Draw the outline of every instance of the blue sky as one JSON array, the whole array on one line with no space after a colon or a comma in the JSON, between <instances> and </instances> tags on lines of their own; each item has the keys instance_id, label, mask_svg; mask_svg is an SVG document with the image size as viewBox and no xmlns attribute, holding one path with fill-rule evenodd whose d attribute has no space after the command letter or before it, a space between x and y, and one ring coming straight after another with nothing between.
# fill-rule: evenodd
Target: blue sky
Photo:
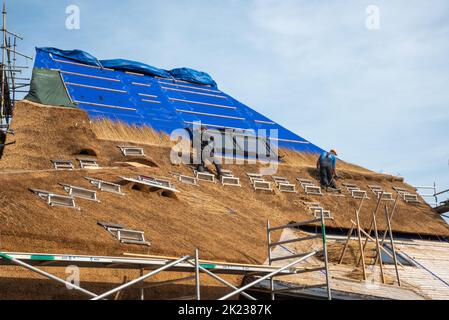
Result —
<instances>
[{"instance_id":1,"label":"blue sky","mask_svg":"<svg viewBox=\"0 0 449 320\"><path fill-rule=\"evenodd\" d=\"M220 0L144 0L112 1L8 0L9 18L15 30L26 37L21 50L33 55L35 46L51 46L67 49L83 49L102 59L115 58L133 59L164 68L186 66L206 71L211 74L223 90L323 148L336 148L343 159L380 172L399 174L415 185L428 185L436 181L439 186L449 188L449 40L449 2L436 0L429 1L397 0L382 1ZM81 30L65 29L66 6L76 4L81 11ZM365 26L367 5L376 5L380 10L380 30L370 30Z\"/></svg>"}]
</instances>

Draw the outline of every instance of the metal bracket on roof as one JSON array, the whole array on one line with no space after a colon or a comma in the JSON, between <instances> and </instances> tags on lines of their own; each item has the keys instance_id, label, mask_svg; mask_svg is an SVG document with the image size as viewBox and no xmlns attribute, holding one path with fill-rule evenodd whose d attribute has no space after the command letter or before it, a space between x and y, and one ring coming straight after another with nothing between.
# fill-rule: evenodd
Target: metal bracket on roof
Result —
<instances>
[{"instance_id":1,"label":"metal bracket on roof","mask_svg":"<svg viewBox=\"0 0 449 320\"><path fill-rule=\"evenodd\" d=\"M60 183L60 184L69 195L70 196L74 198L78 198L91 201L100 202L97 197L97 192L92 190L87 189L80 187Z\"/></svg>"},{"instance_id":2,"label":"metal bracket on roof","mask_svg":"<svg viewBox=\"0 0 449 320\"><path fill-rule=\"evenodd\" d=\"M374 194L375 193L384 191L383 187L376 185L368 185L368 186Z\"/></svg>"},{"instance_id":3,"label":"metal bracket on roof","mask_svg":"<svg viewBox=\"0 0 449 320\"><path fill-rule=\"evenodd\" d=\"M263 180L254 180L253 184L253 188L256 190L268 191L272 192L273 190L271 186L271 183L267 181Z\"/></svg>"},{"instance_id":4,"label":"metal bracket on roof","mask_svg":"<svg viewBox=\"0 0 449 320\"><path fill-rule=\"evenodd\" d=\"M289 193L297 193L296 185L288 183L279 183L278 186L280 192Z\"/></svg>"},{"instance_id":5,"label":"metal bracket on roof","mask_svg":"<svg viewBox=\"0 0 449 320\"><path fill-rule=\"evenodd\" d=\"M221 173L223 176L231 177L234 177L233 172L231 170L227 170L223 169L222 168Z\"/></svg>"},{"instance_id":6,"label":"metal bracket on roof","mask_svg":"<svg viewBox=\"0 0 449 320\"><path fill-rule=\"evenodd\" d=\"M151 177L140 175L137 179L145 182L149 182L159 184L168 188L172 188L175 189L175 187L171 182L171 181L166 179L162 179Z\"/></svg>"},{"instance_id":7,"label":"metal bracket on roof","mask_svg":"<svg viewBox=\"0 0 449 320\"><path fill-rule=\"evenodd\" d=\"M53 206L58 206L70 208L78 210L80 210L80 208L76 206L75 199L73 198L74 197L55 194L47 191L31 188L28 189L42 199L46 201L48 205Z\"/></svg>"},{"instance_id":8,"label":"metal bracket on roof","mask_svg":"<svg viewBox=\"0 0 449 320\"><path fill-rule=\"evenodd\" d=\"M129 230L121 228L115 228L107 227L106 230L110 233L122 243L125 244L131 244L142 245L151 246L150 242L145 241L144 233L143 231Z\"/></svg>"},{"instance_id":9,"label":"metal bracket on roof","mask_svg":"<svg viewBox=\"0 0 449 320\"><path fill-rule=\"evenodd\" d=\"M121 190L121 186L117 184L96 179L87 177L85 177L90 183L102 191L113 193L120 195L125 195Z\"/></svg>"},{"instance_id":10,"label":"metal bracket on roof","mask_svg":"<svg viewBox=\"0 0 449 320\"><path fill-rule=\"evenodd\" d=\"M359 187L355 184L351 183L342 183L342 185L348 188L357 188Z\"/></svg>"},{"instance_id":11,"label":"metal bracket on roof","mask_svg":"<svg viewBox=\"0 0 449 320\"><path fill-rule=\"evenodd\" d=\"M239 178L231 176L223 176L222 175L221 180L222 185L227 186L241 187L240 180Z\"/></svg>"},{"instance_id":12,"label":"metal bracket on roof","mask_svg":"<svg viewBox=\"0 0 449 320\"><path fill-rule=\"evenodd\" d=\"M144 150L142 147L126 146L118 146L125 157L126 156L145 156Z\"/></svg>"},{"instance_id":13,"label":"metal bracket on roof","mask_svg":"<svg viewBox=\"0 0 449 320\"><path fill-rule=\"evenodd\" d=\"M312 180L308 179L297 178L297 180L304 189L304 185L314 185L314 182Z\"/></svg>"},{"instance_id":14,"label":"metal bracket on roof","mask_svg":"<svg viewBox=\"0 0 449 320\"><path fill-rule=\"evenodd\" d=\"M380 200L390 201L394 201L393 196L393 194L385 191L383 188L383 187L375 185L369 185L368 187L370 188L372 192L376 195L379 200L380 196L382 199Z\"/></svg>"},{"instance_id":15,"label":"metal bracket on roof","mask_svg":"<svg viewBox=\"0 0 449 320\"><path fill-rule=\"evenodd\" d=\"M275 182L276 186L279 187L279 184L290 184L289 180L285 177L282 177L274 176L272 177L274 182Z\"/></svg>"},{"instance_id":16,"label":"metal bracket on roof","mask_svg":"<svg viewBox=\"0 0 449 320\"><path fill-rule=\"evenodd\" d=\"M407 203L420 203L420 202L417 195L416 194L404 193L403 196L404 201Z\"/></svg>"},{"instance_id":17,"label":"metal bracket on roof","mask_svg":"<svg viewBox=\"0 0 449 320\"><path fill-rule=\"evenodd\" d=\"M75 168L71 160L51 160L52 164L53 163L55 170L74 170Z\"/></svg>"},{"instance_id":18,"label":"metal bracket on roof","mask_svg":"<svg viewBox=\"0 0 449 320\"><path fill-rule=\"evenodd\" d=\"M198 184L197 178L184 175L178 172L170 172L170 174L174 176L180 182L186 184L197 186Z\"/></svg>"},{"instance_id":19,"label":"metal bracket on roof","mask_svg":"<svg viewBox=\"0 0 449 320\"><path fill-rule=\"evenodd\" d=\"M178 193L179 192L181 192L177 190L172 186L173 187L168 187L165 185L161 183L154 181L147 180L149 179L147 178L146 180L140 179L136 179L130 178L122 177L120 178L126 181L154 188L162 189Z\"/></svg>"},{"instance_id":20,"label":"metal bracket on roof","mask_svg":"<svg viewBox=\"0 0 449 320\"><path fill-rule=\"evenodd\" d=\"M314 210L314 216L316 219L321 218L321 215L323 215L325 219L333 219L332 215L330 210L325 210L321 208Z\"/></svg>"},{"instance_id":21,"label":"metal bracket on roof","mask_svg":"<svg viewBox=\"0 0 449 320\"><path fill-rule=\"evenodd\" d=\"M308 207L311 213L313 214L315 218L321 218L321 215L323 215L325 219L333 219L332 215L330 210L326 210L321 207L320 203L309 203L309 205Z\"/></svg>"},{"instance_id":22,"label":"metal bracket on roof","mask_svg":"<svg viewBox=\"0 0 449 320\"><path fill-rule=\"evenodd\" d=\"M263 175L262 174L252 173L247 173L247 175L250 179L254 178L252 179L263 179Z\"/></svg>"},{"instance_id":23,"label":"metal bracket on roof","mask_svg":"<svg viewBox=\"0 0 449 320\"><path fill-rule=\"evenodd\" d=\"M357 190L353 190L352 189L351 194L354 199L369 199L366 191L364 191L359 189Z\"/></svg>"},{"instance_id":24,"label":"metal bracket on roof","mask_svg":"<svg viewBox=\"0 0 449 320\"><path fill-rule=\"evenodd\" d=\"M97 221L97 224L100 226L104 227L105 229L109 228L120 229L124 229L125 227L123 225L117 224L106 222L101 221Z\"/></svg>"},{"instance_id":25,"label":"metal bracket on roof","mask_svg":"<svg viewBox=\"0 0 449 320\"><path fill-rule=\"evenodd\" d=\"M181 183L197 186L198 185L198 181L197 178L184 175L180 175L178 178Z\"/></svg>"},{"instance_id":26,"label":"metal bracket on roof","mask_svg":"<svg viewBox=\"0 0 449 320\"><path fill-rule=\"evenodd\" d=\"M378 192L377 194L377 198L381 197L382 194L382 200L389 201L395 201L393 197L393 194L392 193L384 192Z\"/></svg>"},{"instance_id":27,"label":"metal bracket on roof","mask_svg":"<svg viewBox=\"0 0 449 320\"><path fill-rule=\"evenodd\" d=\"M304 185L304 190L307 195L317 195L321 196L323 195L322 192L321 187L314 185Z\"/></svg>"},{"instance_id":28,"label":"metal bracket on roof","mask_svg":"<svg viewBox=\"0 0 449 320\"><path fill-rule=\"evenodd\" d=\"M123 225L118 224L114 224L106 222L98 221L97 224L105 229L122 243L127 244L133 244L150 246L151 244L149 242L145 241L144 232L142 231L130 230L126 229Z\"/></svg>"},{"instance_id":29,"label":"metal bracket on roof","mask_svg":"<svg viewBox=\"0 0 449 320\"><path fill-rule=\"evenodd\" d=\"M413 194L406 189L398 187L393 187L393 188L402 198L406 203L420 203L418 196L415 194Z\"/></svg>"},{"instance_id":30,"label":"metal bracket on roof","mask_svg":"<svg viewBox=\"0 0 449 320\"><path fill-rule=\"evenodd\" d=\"M202 181L208 182L215 183L215 175L209 173L194 171L194 172L196 176L197 180Z\"/></svg>"},{"instance_id":31,"label":"metal bracket on roof","mask_svg":"<svg viewBox=\"0 0 449 320\"><path fill-rule=\"evenodd\" d=\"M100 168L97 162L97 159L89 158L77 158L77 159L80 163L81 168L84 169L98 169Z\"/></svg>"},{"instance_id":32,"label":"metal bracket on roof","mask_svg":"<svg viewBox=\"0 0 449 320\"><path fill-rule=\"evenodd\" d=\"M285 177L274 176L272 177L276 185L280 192L289 193L297 193L297 190L296 185L290 183L290 181Z\"/></svg>"}]
</instances>

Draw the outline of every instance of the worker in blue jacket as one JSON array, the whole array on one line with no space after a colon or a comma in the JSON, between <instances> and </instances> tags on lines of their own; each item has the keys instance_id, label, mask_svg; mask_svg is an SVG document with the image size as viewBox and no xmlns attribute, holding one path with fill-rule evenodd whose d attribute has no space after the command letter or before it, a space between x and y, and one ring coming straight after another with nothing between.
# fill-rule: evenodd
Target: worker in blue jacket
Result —
<instances>
[{"instance_id":1,"label":"worker in blue jacket","mask_svg":"<svg viewBox=\"0 0 449 320\"><path fill-rule=\"evenodd\" d=\"M338 176L336 170L337 152L333 148L330 152L326 152L322 153L317 162L317 168L319 172L320 176L320 181L322 186L328 188L328 187L332 188L337 189L337 186L335 180Z\"/></svg>"}]
</instances>

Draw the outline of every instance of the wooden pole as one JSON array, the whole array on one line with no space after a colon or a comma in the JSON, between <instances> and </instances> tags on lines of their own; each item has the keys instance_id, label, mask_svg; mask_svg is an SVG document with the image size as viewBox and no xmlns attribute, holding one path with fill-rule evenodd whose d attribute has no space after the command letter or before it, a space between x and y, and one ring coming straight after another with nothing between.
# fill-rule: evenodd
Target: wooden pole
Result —
<instances>
[{"instance_id":1,"label":"wooden pole","mask_svg":"<svg viewBox=\"0 0 449 320\"><path fill-rule=\"evenodd\" d=\"M389 235L390 239L390 243L393 254L393 258L395 267L396 274L398 282L398 285L401 286L401 282L399 273L397 260L396 251L395 249L393 235L391 226L391 222L389 218L388 208L389 207L385 206L385 213L387 221Z\"/></svg>"},{"instance_id":2,"label":"wooden pole","mask_svg":"<svg viewBox=\"0 0 449 320\"><path fill-rule=\"evenodd\" d=\"M346 242L341 254L341 256L339 260L339 264L342 264L343 262L344 256L349 245L350 240L353 232L354 231L354 227L350 227L352 228L349 230Z\"/></svg>"},{"instance_id":3,"label":"wooden pole","mask_svg":"<svg viewBox=\"0 0 449 320\"><path fill-rule=\"evenodd\" d=\"M376 208L373 214L373 218L376 215L380 206L384 192L385 191L382 191L378 200ZM375 223L374 218L373 219L371 222L368 233L370 235L373 230L373 228ZM362 255L364 255L366 247L368 243L368 238L367 238L364 243ZM361 256L358 261L357 266L360 266L361 260Z\"/></svg>"},{"instance_id":4,"label":"wooden pole","mask_svg":"<svg viewBox=\"0 0 449 320\"><path fill-rule=\"evenodd\" d=\"M321 226L322 236L323 250L325 262L326 276L326 282L327 290L328 300L332 300L332 298L330 280L329 268L328 257L327 245L326 234L325 220L323 211L321 211Z\"/></svg>"},{"instance_id":5,"label":"wooden pole","mask_svg":"<svg viewBox=\"0 0 449 320\"><path fill-rule=\"evenodd\" d=\"M375 243L375 239L370 236L367 232L362 229L361 228L361 233L362 233L367 237L374 243ZM380 245L380 249L388 256L393 259L393 255L387 250L381 246ZM355 223L352 219L351 222L355 227L356 225L356 221ZM402 267L404 266L399 262L398 261L398 265Z\"/></svg>"},{"instance_id":6,"label":"wooden pole","mask_svg":"<svg viewBox=\"0 0 449 320\"><path fill-rule=\"evenodd\" d=\"M397 205L400 195L398 195L395 201L391 215L390 214L387 220L387 224L390 223L390 226L393 217L396 211L397 207ZM388 232L387 230L386 230L383 235L381 243L382 248L384 244L385 243ZM379 258L379 256L376 256L375 263L376 265Z\"/></svg>"},{"instance_id":7,"label":"wooden pole","mask_svg":"<svg viewBox=\"0 0 449 320\"><path fill-rule=\"evenodd\" d=\"M388 218L387 223L389 222L391 226L391 224L392 220L395 213L396 213L397 205L400 195L398 195L395 200L395 202L391 213ZM383 245L386 240L387 235L387 231L386 231L383 236L381 244Z\"/></svg>"},{"instance_id":8,"label":"wooden pole","mask_svg":"<svg viewBox=\"0 0 449 320\"><path fill-rule=\"evenodd\" d=\"M343 262L344 256L349 245L350 239L354 230L354 227L352 227L349 232L348 235L347 240L343 249L341 255L339 262L340 265ZM362 198L361 202L356 212L359 212L361 209L365 198ZM348 201L348 206L349 204L349 199Z\"/></svg>"},{"instance_id":9,"label":"wooden pole","mask_svg":"<svg viewBox=\"0 0 449 320\"><path fill-rule=\"evenodd\" d=\"M376 217L376 213L374 211L373 213L373 220L374 230L376 242L376 247L379 259L380 271L381 273L382 283L386 284L385 283L385 277L383 267L383 262L381 252L379 239L377 225ZM383 196L383 191L382 194Z\"/></svg>"},{"instance_id":10,"label":"wooden pole","mask_svg":"<svg viewBox=\"0 0 449 320\"><path fill-rule=\"evenodd\" d=\"M363 277L365 281L367 280L366 271L365 259L363 253L363 247L361 235L361 229L360 224L359 213L356 209L356 220L357 232L359 244L360 251L362 254L362 263L363 273Z\"/></svg>"}]
</instances>

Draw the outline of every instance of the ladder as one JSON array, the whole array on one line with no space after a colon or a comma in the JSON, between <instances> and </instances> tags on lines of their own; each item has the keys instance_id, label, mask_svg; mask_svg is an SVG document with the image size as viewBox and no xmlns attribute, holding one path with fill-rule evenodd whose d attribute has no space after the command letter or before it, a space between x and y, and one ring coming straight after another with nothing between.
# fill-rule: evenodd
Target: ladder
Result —
<instances>
[{"instance_id":1,"label":"ladder","mask_svg":"<svg viewBox=\"0 0 449 320\"><path fill-rule=\"evenodd\" d=\"M317 288L326 288L327 297L330 301L332 299L328 258L325 222L325 215L321 212L321 216L312 220L294 223L277 227L271 227L269 220L267 223L268 256L270 266L272 266L274 262L297 259L308 257L306 260L318 254L322 253L324 258L324 265L322 266L310 268L300 268L296 269L296 273L299 274L318 272L324 273L325 277L325 283L319 284L291 287L283 289L275 289L274 277L270 278L270 287L271 299L275 301L276 294L292 292L293 291L300 291ZM314 251L303 253L297 253L279 257L273 257L272 248L288 244L314 240L322 238L322 250ZM314 223L321 223L321 233L315 235L277 242L272 242L272 233L278 231L282 231L286 229L296 228L302 226L311 224Z\"/></svg>"}]
</instances>

